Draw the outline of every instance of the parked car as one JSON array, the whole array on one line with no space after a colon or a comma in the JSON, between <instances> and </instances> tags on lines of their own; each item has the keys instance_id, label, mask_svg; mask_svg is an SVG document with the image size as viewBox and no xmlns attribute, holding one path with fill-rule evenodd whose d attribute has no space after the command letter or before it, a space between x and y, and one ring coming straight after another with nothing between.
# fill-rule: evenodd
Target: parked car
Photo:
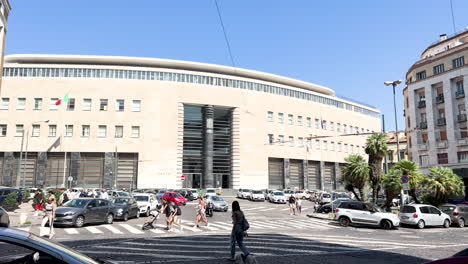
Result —
<instances>
[{"instance_id":1,"label":"parked car","mask_svg":"<svg viewBox=\"0 0 468 264\"><path fill-rule=\"evenodd\" d=\"M207 188L205 192L205 197L214 196L216 196L217 195L216 190L216 188Z\"/></svg>"},{"instance_id":2,"label":"parked car","mask_svg":"<svg viewBox=\"0 0 468 264\"><path fill-rule=\"evenodd\" d=\"M119 197L129 197L131 196L129 192L113 190L109 190L108 193L108 194L110 198Z\"/></svg>"},{"instance_id":3,"label":"parked car","mask_svg":"<svg viewBox=\"0 0 468 264\"><path fill-rule=\"evenodd\" d=\"M299 191L294 191L294 194L296 198L305 199L309 199L310 195L307 191L303 190L297 190Z\"/></svg>"},{"instance_id":4,"label":"parked car","mask_svg":"<svg viewBox=\"0 0 468 264\"><path fill-rule=\"evenodd\" d=\"M162 199L166 199L168 201L173 201L178 205L186 205L187 203L187 199L182 196L181 194L174 192L166 192L162 197Z\"/></svg>"},{"instance_id":5,"label":"parked car","mask_svg":"<svg viewBox=\"0 0 468 264\"><path fill-rule=\"evenodd\" d=\"M462 204L455 205L451 204L443 204L440 209L443 212L451 217L451 222L459 227L464 227L466 223L466 220L468 220L468 205Z\"/></svg>"},{"instance_id":6,"label":"parked car","mask_svg":"<svg viewBox=\"0 0 468 264\"><path fill-rule=\"evenodd\" d=\"M330 203L328 203L321 205L316 204L317 207L314 208L317 213L329 213L334 211L334 209L338 208L339 204L344 201L348 201L351 199L342 198L334 200Z\"/></svg>"},{"instance_id":7,"label":"parked car","mask_svg":"<svg viewBox=\"0 0 468 264\"><path fill-rule=\"evenodd\" d=\"M74 199L64 203L61 207L57 208L56 213L54 224L59 225L81 227L86 224L95 223L103 223L112 224L114 219L114 205L111 201L102 199L90 198L81 198L77 199Z\"/></svg>"},{"instance_id":8,"label":"parked car","mask_svg":"<svg viewBox=\"0 0 468 264\"><path fill-rule=\"evenodd\" d=\"M282 191L272 191L269 196L269 201L272 203L280 203L285 204L287 202L287 198L286 197Z\"/></svg>"},{"instance_id":9,"label":"parked car","mask_svg":"<svg viewBox=\"0 0 468 264\"><path fill-rule=\"evenodd\" d=\"M209 204L211 203L212 205L212 209L215 211L222 211L226 212L228 209L228 205L226 201L220 197L218 196L208 196L206 200L206 203Z\"/></svg>"},{"instance_id":10,"label":"parked car","mask_svg":"<svg viewBox=\"0 0 468 264\"><path fill-rule=\"evenodd\" d=\"M0 227L8 227L10 224L9 216L7 212L2 208L0 206Z\"/></svg>"},{"instance_id":11,"label":"parked car","mask_svg":"<svg viewBox=\"0 0 468 264\"><path fill-rule=\"evenodd\" d=\"M287 189L283 191L284 194L287 199L290 199L288 198L292 195L294 195L294 191L292 190Z\"/></svg>"},{"instance_id":12,"label":"parked car","mask_svg":"<svg viewBox=\"0 0 468 264\"><path fill-rule=\"evenodd\" d=\"M194 200L197 200L199 196L197 190L198 189L189 189L188 192L190 192L192 195Z\"/></svg>"},{"instance_id":13,"label":"parked car","mask_svg":"<svg viewBox=\"0 0 468 264\"><path fill-rule=\"evenodd\" d=\"M324 192L320 194L319 203L319 204L323 204L330 203L332 200L331 195L328 193Z\"/></svg>"},{"instance_id":14,"label":"parked car","mask_svg":"<svg viewBox=\"0 0 468 264\"><path fill-rule=\"evenodd\" d=\"M117 197L119 198L113 198L112 201L114 205L115 210L114 213L115 219L126 221L128 221L129 218L134 217L139 218L140 214L140 210L136 200L133 198L123 198Z\"/></svg>"},{"instance_id":15,"label":"parked car","mask_svg":"<svg viewBox=\"0 0 468 264\"><path fill-rule=\"evenodd\" d=\"M243 199L247 199L250 195L250 193L253 191L250 189L239 189L238 193L237 194L237 198Z\"/></svg>"},{"instance_id":16,"label":"parked car","mask_svg":"<svg viewBox=\"0 0 468 264\"><path fill-rule=\"evenodd\" d=\"M390 229L398 227L400 225L400 221L397 215L390 213L383 212L380 208L373 204L363 202L355 201L344 201L339 204L337 209L335 209L335 219L339 221L340 225L345 226L345 227L352 223L369 225L380 226L385 229Z\"/></svg>"},{"instance_id":17,"label":"parked car","mask_svg":"<svg viewBox=\"0 0 468 264\"><path fill-rule=\"evenodd\" d=\"M192 194L189 190L185 189L180 189L180 190L175 191L179 193L189 201L193 201L194 199Z\"/></svg>"},{"instance_id":18,"label":"parked car","mask_svg":"<svg viewBox=\"0 0 468 264\"><path fill-rule=\"evenodd\" d=\"M468 249L465 249L461 251L448 258L440 259L425 263L427 264L464 264L468 263Z\"/></svg>"},{"instance_id":19,"label":"parked car","mask_svg":"<svg viewBox=\"0 0 468 264\"><path fill-rule=\"evenodd\" d=\"M156 199L157 197L158 201L161 201L161 199L166 192L168 192L168 190L166 189L160 189L158 193L156 195Z\"/></svg>"},{"instance_id":20,"label":"parked car","mask_svg":"<svg viewBox=\"0 0 468 264\"><path fill-rule=\"evenodd\" d=\"M249 200L254 201L260 201L264 202L265 200L263 192L260 190L252 190L252 191L249 196Z\"/></svg>"},{"instance_id":21,"label":"parked car","mask_svg":"<svg viewBox=\"0 0 468 264\"><path fill-rule=\"evenodd\" d=\"M263 189L263 192L265 200L268 200L269 198L270 193L274 190L269 189L265 189L264 191Z\"/></svg>"},{"instance_id":22,"label":"parked car","mask_svg":"<svg viewBox=\"0 0 468 264\"><path fill-rule=\"evenodd\" d=\"M402 224L413 225L420 229L424 228L426 226L442 226L448 228L451 224L451 217L441 211L437 208L431 205L421 204L410 204L408 205L404 205L400 213L400 219Z\"/></svg>"},{"instance_id":23,"label":"parked car","mask_svg":"<svg viewBox=\"0 0 468 264\"><path fill-rule=\"evenodd\" d=\"M154 194L146 193L138 193L140 194L136 194L132 197L136 200L139 210L140 215L141 214L145 214L145 216L149 216L151 212L151 211L156 210L157 207L159 203Z\"/></svg>"},{"instance_id":24,"label":"parked car","mask_svg":"<svg viewBox=\"0 0 468 264\"><path fill-rule=\"evenodd\" d=\"M19 189L15 188L7 187L0 187L0 206L4 204L3 203L6 198L9 194L13 192L17 194L17 201L20 205L22 201L22 193Z\"/></svg>"}]
</instances>

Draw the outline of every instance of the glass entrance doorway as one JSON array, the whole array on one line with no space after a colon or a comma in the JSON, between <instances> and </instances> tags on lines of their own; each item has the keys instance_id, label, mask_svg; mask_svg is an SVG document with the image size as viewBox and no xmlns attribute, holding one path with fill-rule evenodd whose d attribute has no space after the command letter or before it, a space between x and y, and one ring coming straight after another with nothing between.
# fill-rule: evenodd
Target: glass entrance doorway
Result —
<instances>
[{"instance_id":1,"label":"glass entrance doorway","mask_svg":"<svg viewBox=\"0 0 468 264\"><path fill-rule=\"evenodd\" d=\"M185 181L183 181L183 188L194 188L198 189L201 188L201 173L194 173L190 174L184 174L185 178Z\"/></svg>"}]
</instances>

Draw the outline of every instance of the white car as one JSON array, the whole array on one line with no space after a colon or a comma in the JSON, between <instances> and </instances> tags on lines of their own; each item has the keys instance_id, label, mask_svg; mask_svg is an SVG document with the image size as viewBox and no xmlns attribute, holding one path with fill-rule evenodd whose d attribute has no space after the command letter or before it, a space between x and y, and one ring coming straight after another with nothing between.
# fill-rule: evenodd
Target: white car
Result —
<instances>
[{"instance_id":1,"label":"white car","mask_svg":"<svg viewBox=\"0 0 468 264\"><path fill-rule=\"evenodd\" d=\"M264 203L265 199L264 194L262 190L254 190L250 193L249 198L249 200L254 201L263 201Z\"/></svg>"},{"instance_id":2,"label":"white car","mask_svg":"<svg viewBox=\"0 0 468 264\"><path fill-rule=\"evenodd\" d=\"M296 198L299 198L304 200L305 199L309 199L310 197L310 193L309 195L308 191L304 190L299 190L301 191L295 191L294 194Z\"/></svg>"},{"instance_id":3,"label":"white car","mask_svg":"<svg viewBox=\"0 0 468 264\"><path fill-rule=\"evenodd\" d=\"M319 202L320 204L324 204L332 202L332 199L331 194L327 193L323 192L325 193L321 193L319 198Z\"/></svg>"},{"instance_id":4,"label":"white car","mask_svg":"<svg viewBox=\"0 0 468 264\"><path fill-rule=\"evenodd\" d=\"M137 206L138 204L140 214L144 214L148 217L150 215L151 211L156 210L159 203L154 194L146 193L138 193L133 196L133 197L137 202Z\"/></svg>"},{"instance_id":5,"label":"white car","mask_svg":"<svg viewBox=\"0 0 468 264\"><path fill-rule=\"evenodd\" d=\"M269 201L272 203L280 203L285 204L287 202L287 198L286 197L282 191L272 191L269 196Z\"/></svg>"},{"instance_id":6,"label":"white car","mask_svg":"<svg viewBox=\"0 0 468 264\"><path fill-rule=\"evenodd\" d=\"M400 213L400 220L402 224L413 225L418 227L416 228L422 229L426 226L442 226L446 228L450 227L451 223L451 217L432 205L420 204L411 204L409 205L404 205Z\"/></svg>"},{"instance_id":7,"label":"white car","mask_svg":"<svg viewBox=\"0 0 468 264\"><path fill-rule=\"evenodd\" d=\"M294 195L294 191L293 190L285 189L287 190L283 190L283 192L286 198L289 199L290 196Z\"/></svg>"},{"instance_id":8,"label":"white car","mask_svg":"<svg viewBox=\"0 0 468 264\"><path fill-rule=\"evenodd\" d=\"M199 192L195 189L189 189L188 191L191 193L195 201L196 200L197 200L199 196L198 193Z\"/></svg>"},{"instance_id":9,"label":"white car","mask_svg":"<svg viewBox=\"0 0 468 264\"><path fill-rule=\"evenodd\" d=\"M215 188L207 188L205 194L206 197L211 196L215 196L217 195L216 190Z\"/></svg>"},{"instance_id":10,"label":"white car","mask_svg":"<svg viewBox=\"0 0 468 264\"><path fill-rule=\"evenodd\" d=\"M339 221L340 225L345 227L352 223L369 225L380 226L385 229L390 229L398 227L400 224L400 220L396 214L390 213L382 212L379 207L368 203L357 201L342 201L335 210L335 219Z\"/></svg>"},{"instance_id":11,"label":"white car","mask_svg":"<svg viewBox=\"0 0 468 264\"><path fill-rule=\"evenodd\" d=\"M237 194L237 198L246 199L248 199L252 191L251 189L239 189L238 193Z\"/></svg>"}]
</instances>

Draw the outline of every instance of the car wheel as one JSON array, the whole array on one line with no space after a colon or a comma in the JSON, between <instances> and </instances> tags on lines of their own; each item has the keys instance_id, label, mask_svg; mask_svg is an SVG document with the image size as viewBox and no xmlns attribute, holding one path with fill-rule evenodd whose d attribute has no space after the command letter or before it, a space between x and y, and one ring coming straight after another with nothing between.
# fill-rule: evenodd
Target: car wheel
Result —
<instances>
[{"instance_id":1,"label":"car wheel","mask_svg":"<svg viewBox=\"0 0 468 264\"><path fill-rule=\"evenodd\" d=\"M450 221L447 219L445 219L443 225L444 228L449 228L450 226Z\"/></svg>"},{"instance_id":2,"label":"car wheel","mask_svg":"<svg viewBox=\"0 0 468 264\"><path fill-rule=\"evenodd\" d=\"M83 216L79 216L75 219L74 224L74 226L79 228L83 226L84 224L84 218Z\"/></svg>"},{"instance_id":3,"label":"car wheel","mask_svg":"<svg viewBox=\"0 0 468 264\"><path fill-rule=\"evenodd\" d=\"M462 218L461 217L458 221L458 225L461 229L462 228L465 226L465 220Z\"/></svg>"},{"instance_id":4,"label":"car wheel","mask_svg":"<svg viewBox=\"0 0 468 264\"><path fill-rule=\"evenodd\" d=\"M382 228L386 230L392 229L393 225L392 224L389 220L383 220L381 223Z\"/></svg>"},{"instance_id":5,"label":"car wheel","mask_svg":"<svg viewBox=\"0 0 468 264\"><path fill-rule=\"evenodd\" d=\"M123 217L123 221L127 222L129 217L128 213L125 213Z\"/></svg>"},{"instance_id":6,"label":"car wheel","mask_svg":"<svg viewBox=\"0 0 468 264\"><path fill-rule=\"evenodd\" d=\"M114 217L113 216L112 214L108 214L106 218L106 223L108 224L112 224L113 222Z\"/></svg>"},{"instance_id":7,"label":"car wheel","mask_svg":"<svg viewBox=\"0 0 468 264\"><path fill-rule=\"evenodd\" d=\"M339 220L340 225L344 227L347 227L350 223L350 222L349 218L345 217L341 217Z\"/></svg>"},{"instance_id":8,"label":"car wheel","mask_svg":"<svg viewBox=\"0 0 468 264\"><path fill-rule=\"evenodd\" d=\"M150 209L148 206L145 216L146 214L146 217L149 217L150 215Z\"/></svg>"},{"instance_id":9,"label":"car wheel","mask_svg":"<svg viewBox=\"0 0 468 264\"><path fill-rule=\"evenodd\" d=\"M136 215L137 220L139 217L140 219L140 214L139 210L137 210Z\"/></svg>"},{"instance_id":10,"label":"car wheel","mask_svg":"<svg viewBox=\"0 0 468 264\"><path fill-rule=\"evenodd\" d=\"M423 229L425 226L425 222L422 220L420 220L417 224L417 228L419 229Z\"/></svg>"}]
</instances>

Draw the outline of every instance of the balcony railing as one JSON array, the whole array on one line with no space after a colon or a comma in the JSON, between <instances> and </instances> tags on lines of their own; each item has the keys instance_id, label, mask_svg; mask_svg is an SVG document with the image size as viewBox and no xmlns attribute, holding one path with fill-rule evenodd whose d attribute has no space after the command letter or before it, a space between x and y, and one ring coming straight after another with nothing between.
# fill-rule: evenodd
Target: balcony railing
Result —
<instances>
[{"instance_id":1,"label":"balcony railing","mask_svg":"<svg viewBox=\"0 0 468 264\"><path fill-rule=\"evenodd\" d=\"M447 145L447 141L440 141L438 142L437 143L437 148L447 148L448 144Z\"/></svg>"},{"instance_id":2,"label":"balcony railing","mask_svg":"<svg viewBox=\"0 0 468 264\"><path fill-rule=\"evenodd\" d=\"M458 91L457 90L455 94L457 99L460 98L464 97L465 95L464 91L462 90Z\"/></svg>"},{"instance_id":3,"label":"balcony railing","mask_svg":"<svg viewBox=\"0 0 468 264\"><path fill-rule=\"evenodd\" d=\"M428 150L429 146L428 147L428 143L422 143L418 144L418 149L421 150Z\"/></svg>"},{"instance_id":4,"label":"balcony railing","mask_svg":"<svg viewBox=\"0 0 468 264\"><path fill-rule=\"evenodd\" d=\"M458 114L457 117L458 122L462 122L467 121L467 115L465 114Z\"/></svg>"},{"instance_id":5,"label":"balcony railing","mask_svg":"<svg viewBox=\"0 0 468 264\"><path fill-rule=\"evenodd\" d=\"M426 106L426 101L419 101L418 104L418 108L425 108Z\"/></svg>"},{"instance_id":6,"label":"balcony railing","mask_svg":"<svg viewBox=\"0 0 468 264\"><path fill-rule=\"evenodd\" d=\"M436 101L437 104L444 103L444 98L443 94L441 94L435 97Z\"/></svg>"},{"instance_id":7,"label":"balcony railing","mask_svg":"<svg viewBox=\"0 0 468 264\"><path fill-rule=\"evenodd\" d=\"M420 121L419 128L422 129L427 129L427 122L425 121L421 122Z\"/></svg>"},{"instance_id":8,"label":"balcony railing","mask_svg":"<svg viewBox=\"0 0 468 264\"><path fill-rule=\"evenodd\" d=\"M458 142L458 146L464 146L468 145L468 138L461 138L463 139L459 139Z\"/></svg>"},{"instance_id":9,"label":"balcony railing","mask_svg":"<svg viewBox=\"0 0 468 264\"><path fill-rule=\"evenodd\" d=\"M444 118L438 118L437 121L438 126L442 126L446 125L446 119Z\"/></svg>"}]
</instances>

